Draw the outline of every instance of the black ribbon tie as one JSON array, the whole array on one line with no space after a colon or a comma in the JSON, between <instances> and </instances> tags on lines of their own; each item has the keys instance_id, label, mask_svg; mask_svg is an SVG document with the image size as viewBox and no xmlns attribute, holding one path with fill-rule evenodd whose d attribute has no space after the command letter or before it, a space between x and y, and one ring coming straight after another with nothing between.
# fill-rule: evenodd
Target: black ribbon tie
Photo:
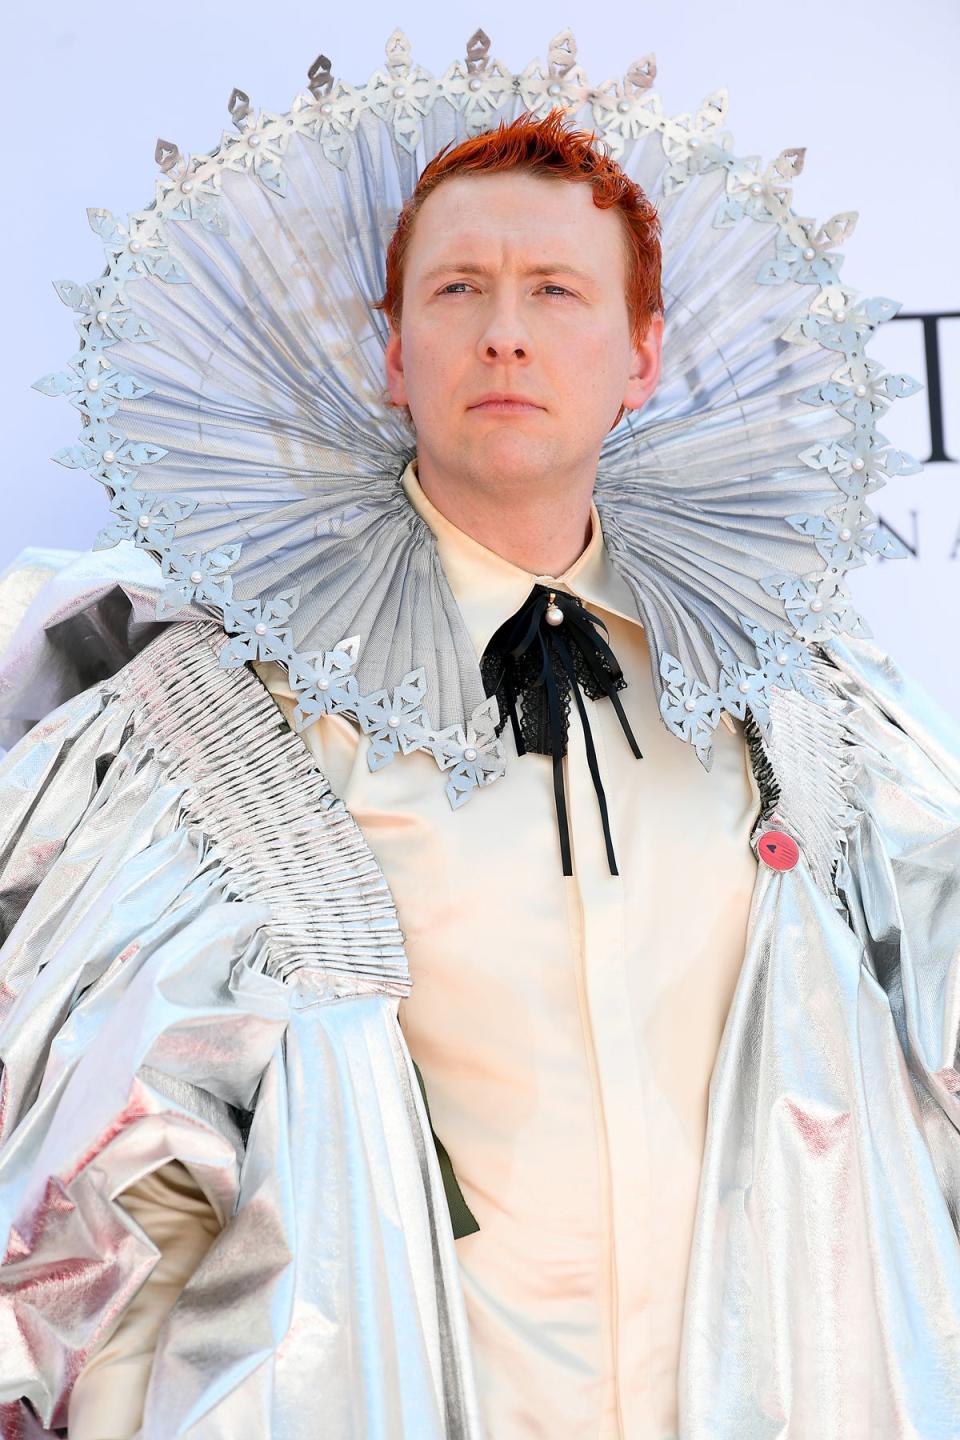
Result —
<instances>
[{"instance_id":1,"label":"black ribbon tie","mask_svg":"<svg viewBox=\"0 0 960 1440\"><path fill-rule=\"evenodd\" d=\"M609 644L607 626L575 596L537 583L522 606L493 634L480 663L487 696L496 694L500 709L499 735L510 718L518 755L530 752L552 755L554 790L563 872L566 877L573 874L562 760L567 751L569 711L571 696L580 716L588 765L597 797L610 873L618 875L609 821L608 808L583 694L594 700L609 697L635 758L643 758L617 692L627 687L621 668Z\"/></svg>"}]
</instances>

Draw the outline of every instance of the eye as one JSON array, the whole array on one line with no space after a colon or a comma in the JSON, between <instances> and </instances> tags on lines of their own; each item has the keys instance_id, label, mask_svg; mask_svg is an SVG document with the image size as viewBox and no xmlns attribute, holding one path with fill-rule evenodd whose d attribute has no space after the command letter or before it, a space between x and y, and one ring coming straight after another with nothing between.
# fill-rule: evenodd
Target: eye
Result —
<instances>
[{"instance_id":1,"label":"eye","mask_svg":"<svg viewBox=\"0 0 960 1440\"><path fill-rule=\"evenodd\" d=\"M456 286L466 286L469 282L451 282L443 287L440 293L450 293Z\"/></svg>"},{"instance_id":2,"label":"eye","mask_svg":"<svg viewBox=\"0 0 960 1440\"><path fill-rule=\"evenodd\" d=\"M568 295L572 293L565 288L554 284L547 284L542 288L552 290L559 291L564 295Z\"/></svg>"}]
</instances>

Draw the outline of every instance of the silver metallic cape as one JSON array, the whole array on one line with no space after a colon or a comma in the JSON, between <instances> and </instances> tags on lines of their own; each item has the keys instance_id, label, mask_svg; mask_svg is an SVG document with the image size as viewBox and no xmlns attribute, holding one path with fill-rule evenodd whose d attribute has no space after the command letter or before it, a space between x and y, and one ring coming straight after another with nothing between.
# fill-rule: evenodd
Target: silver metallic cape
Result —
<instances>
[{"instance_id":1,"label":"silver metallic cape","mask_svg":"<svg viewBox=\"0 0 960 1440\"><path fill-rule=\"evenodd\" d=\"M0 961L0 1239L0 1430L5 1438L45 1434L63 1421L73 1375L118 1319L155 1261L155 1249L113 1199L132 1180L176 1156L197 1176L226 1225L163 1328L148 1397L143 1440L312 1440L321 1396L326 1440L481 1436L450 1223L428 1127L395 1011L409 980L390 895L359 834L249 666L228 674L216 662L222 635L209 619L170 624L116 674L75 695L73 669L51 665L48 632L36 633L46 603L60 637L100 631L95 617L120 604L89 555L63 570L17 631L0 679L17 672L23 713L33 684L59 685L60 706L17 743L0 769L0 908L6 940ZM960 737L865 640L835 641L815 661L816 698L774 692L768 737L750 737L763 808L756 832L778 825L799 839L801 862L784 874L759 866L747 951L716 1061L686 1304L680 1379L681 1440L953 1440L960 1427L960 896ZM147 593L126 581L131 607Z\"/></svg>"},{"instance_id":2,"label":"silver metallic cape","mask_svg":"<svg viewBox=\"0 0 960 1440\"><path fill-rule=\"evenodd\" d=\"M32 1433L27 1399L45 1427L63 1426L72 1381L85 1359L114 1326L155 1263L156 1248L113 1200L126 1185L175 1156L194 1172L226 1226L184 1291L159 1343L142 1433L245 1440L315 1435L318 1397L329 1437L474 1437L479 1432L452 1235L430 1128L397 1018L397 997L410 989L406 960L387 883L354 824L251 669L230 675L217 664L220 628L205 620L171 627L115 676L66 701L9 752L2 769L0 917L5 941L0 969L0 1429L5 1438Z\"/></svg>"}]
</instances>

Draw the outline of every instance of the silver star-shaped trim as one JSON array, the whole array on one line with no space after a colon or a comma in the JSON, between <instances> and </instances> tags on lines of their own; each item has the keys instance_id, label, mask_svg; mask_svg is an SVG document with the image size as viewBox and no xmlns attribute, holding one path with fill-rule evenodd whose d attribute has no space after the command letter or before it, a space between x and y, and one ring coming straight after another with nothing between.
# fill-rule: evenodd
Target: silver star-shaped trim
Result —
<instances>
[{"instance_id":1,"label":"silver star-shaped trim","mask_svg":"<svg viewBox=\"0 0 960 1440\"><path fill-rule=\"evenodd\" d=\"M136 474L137 467L150 464L163 457L168 452L161 447L144 442L130 442L119 432L102 423L95 423L85 427L76 443L55 453L51 458L66 468L87 470L99 480L115 489L124 488Z\"/></svg>"},{"instance_id":2,"label":"silver star-shaped trim","mask_svg":"<svg viewBox=\"0 0 960 1440\"><path fill-rule=\"evenodd\" d=\"M806 695L813 696L812 676L812 658L808 645L784 631L768 631L747 617L741 615L740 620L745 632L754 644L760 669L764 674L767 687L776 686L782 689L795 689Z\"/></svg>"},{"instance_id":3,"label":"silver star-shaped trim","mask_svg":"<svg viewBox=\"0 0 960 1440\"><path fill-rule=\"evenodd\" d=\"M68 280L55 281L54 286L60 299L75 312L76 318L74 322L83 342L83 349L102 350L123 339L134 343L154 341L158 338L155 328L129 308L122 284L107 275L84 285Z\"/></svg>"},{"instance_id":4,"label":"silver star-shaped trim","mask_svg":"<svg viewBox=\"0 0 960 1440\"><path fill-rule=\"evenodd\" d=\"M292 647L291 631L284 625L295 611L299 601L299 587L295 587L271 597L243 602L232 601L223 607L225 627L232 633L229 641L219 652L219 663L226 669L233 669L253 660L270 660L288 663Z\"/></svg>"},{"instance_id":5,"label":"silver star-shaped trim","mask_svg":"<svg viewBox=\"0 0 960 1440\"><path fill-rule=\"evenodd\" d=\"M262 109L256 123L245 124L239 132L223 131L218 163L225 169L241 172L248 171L268 190L281 197L286 195L286 177L282 166L291 135L296 131L295 121Z\"/></svg>"},{"instance_id":6,"label":"silver star-shaped trim","mask_svg":"<svg viewBox=\"0 0 960 1440\"><path fill-rule=\"evenodd\" d=\"M502 108L514 88L513 74L498 59L491 60L489 55L490 39L482 29L477 29L468 41L466 59L455 60L435 83L436 92L444 96L463 116L468 132L475 134L489 128L493 114Z\"/></svg>"},{"instance_id":7,"label":"silver star-shaped trim","mask_svg":"<svg viewBox=\"0 0 960 1440\"><path fill-rule=\"evenodd\" d=\"M367 758L369 768L375 771L390 763L398 753L408 754L424 746L425 732L430 725L424 711L426 679L424 668L408 672L393 690L381 689L359 699L354 708L363 732L371 738Z\"/></svg>"},{"instance_id":8,"label":"silver star-shaped trim","mask_svg":"<svg viewBox=\"0 0 960 1440\"><path fill-rule=\"evenodd\" d=\"M495 697L489 697L475 708L467 725L452 725L429 735L428 744L440 769L451 773L444 789L451 807L457 809L467 802L478 788L502 778L506 771L505 755L502 742L496 734L499 710Z\"/></svg>"},{"instance_id":9,"label":"silver star-shaped trim","mask_svg":"<svg viewBox=\"0 0 960 1440\"><path fill-rule=\"evenodd\" d=\"M206 553L169 551L162 557L161 574L169 582L160 593L156 605L156 615L158 619L168 620L194 601L205 602L224 609L232 600L232 579L228 572L239 560L242 548L239 544L231 544Z\"/></svg>"},{"instance_id":10,"label":"silver star-shaped trim","mask_svg":"<svg viewBox=\"0 0 960 1440\"><path fill-rule=\"evenodd\" d=\"M871 633L865 622L853 607L839 570L829 569L811 576L779 575L768 577L759 583L766 593L780 599L798 635L808 640L823 639L833 632L841 631L855 635L867 636Z\"/></svg>"},{"instance_id":11,"label":"silver star-shaped trim","mask_svg":"<svg viewBox=\"0 0 960 1440\"><path fill-rule=\"evenodd\" d=\"M297 695L297 705L294 715L294 727L299 733L324 714L350 713L356 719L356 708L361 699L358 685L354 674L360 651L360 636L354 635L340 640L329 650L293 656L288 665L288 678Z\"/></svg>"},{"instance_id":12,"label":"silver star-shaped trim","mask_svg":"<svg viewBox=\"0 0 960 1440\"><path fill-rule=\"evenodd\" d=\"M725 89L720 89L704 100L696 112L682 114L663 121L663 148L669 162L663 181L663 192L666 197L685 185L694 177L717 167L733 165L732 136L723 128L728 106L728 96Z\"/></svg>"},{"instance_id":13,"label":"silver star-shaped trim","mask_svg":"<svg viewBox=\"0 0 960 1440\"><path fill-rule=\"evenodd\" d=\"M668 729L679 737L692 744L705 768L709 770L712 764L712 735L720 719L722 706L719 694L707 687L699 678L687 675L681 663L676 657L664 652L661 656L659 670L667 685L660 698L660 711Z\"/></svg>"},{"instance_id":14,"label":"silver star-shaped trim","mask_svg":"<svg viewBox=\"0 0 960 1440\"><path fill-rule=\"evenodd\" d=\"M786 215L776 237L774 257L763 264L755 277L758 284L782 284L789 280L802 284L833 285L844 257L831 250L831 246L841 244L853 231L857 217L854 212L844 212L834 216L817 230L814 220Z\"/></svg>"},{"instance_id":15,"label":"silver star-shaped trim","mask_svg":"<svg viewBox=\"0 0 960 1440\"><path fill-rule=\"evenodd\" d=\"M748 708L764 724L769 715L766 687L766 677L763 670L752 666L728 653L720 673L718 684L719 697L723 708L738 719L744 719Z\"/></svg>"},{"instance_id":16,"label":"silver star-shaped trim","mask_svg":"<svg viewBox=\"0 0 960 1440\"><path fill-rule=\"evenodd\" d=\"M369 79L364 98L370 109L390 125L395 141L411 155L415 152L422 136L420 123L432 108L435 97L435 81L430 73L412 61L409 40L400 28L393 30L386 47L387 68L376 71Z\"/></svg>"},{"instance_id":17,"label":"silver star-shaped trim","mask_svg":"<svg viewBox=\"0 0 960 1440\"><path fill-rule=\"evenodd\" d=\"M299 132L318 144L327 160L340 170L345 167L349 153L349 140L364 110L363 91L339 79L318 97L306 91L296 97L291 112Z\"/></svg>"},{"instance_id":18,"label":"silver star-shaped trim","mask_svg":"<svg viewBox=\"0 0 960 1440\"><path fill-rule=\"evenodd\" d=\"M179 157L176 164L156 180L157 205L168 219L195 222L215 234L228 234L229 228L224 213L220 174L216 165L207 156Z\"/></svg>"},{"instance_id":19,"label":"silver star-shaped trim","mask_svg":"<svg viewBox=\"0 0 960 1440\"><path fill-rule=\"evenodd\" d=\"M763 171L758 155L733 160L727 167L726 194L714 213L713 225L718 228L729 228L745 218L762 222L782 221L789 212L793 180L802 172L805 153L803 148L784 149Z\"/></svg>"},{"instance_id":20,"label":"silver star-shaped trim","mask_svg":"<svg viewBox=\"0 0 960 1440\"><path fill-rule=\"evenodd\" d=\"M196 511L198 502L193 499L180 500L173 497L159 497L125 487L114 494L110 501L110 508L119 519L99 532L92 548L96 550L112 547L123 540L130 540L140 547L164 553L175 543L176 524Z\"/></svg>"},{"instance_id":21,"label":"silver star-shaped trim","mask_svg":"<svg viewBox=\"0 0 960 1440\"><path fill-rule=\"evenodd\" d=\"M33 388L47 395L65 395L74 407L95 421L108 418L116 413L122 400L142 398L151 393L152 388L134 376L115 369L100 351L93 349L83 349L72 357L66 370L49 374L33 382Z\"/></svg>"},{"instance_id":22,"label":"silver star-shaped trim","mask_svg":"<svg viewBox=\"0 0 960 1440\"><path fill-rule=\"evenodd\" d=\"M656 74L656 58L650 54L633 63L622 80L611 80L600 85L591 96L592 114L596 128L601 132L611 157L617 161L621 158L628 142L634 142L653 131L664 129L665 118L660 97L650 89Z\"/></svg>"},{"instance_id":23,"label":"silver star-shaped trim","mask_svg":"<svg viewBox=\"0 0 960 1440\"><path fill-rule=\"evenodd\" d=\"M545 73L540 60L531 61L518 77L517 86L524 108L540 119L557 105L578 110L590 99L591 91L586 72L576 63L577 45L572 30L565 28L551 39L548 51L548 65Z\"/></svg>"},{"instance_id":24,"label":"silver star-shaped trim","mask_svg":"<svg viewBox=\"0 0 960 1440\"><path fill-rule=\"evenodd\" d=\"M132 277L152 275L166 283L189 283L189 276L170 254L162 217L156 212L131 212L128 226L121 225L108 210L92 207L86 212L91 228L103 239L110 277L122 281Z\"/></svg>"}]
</instances>

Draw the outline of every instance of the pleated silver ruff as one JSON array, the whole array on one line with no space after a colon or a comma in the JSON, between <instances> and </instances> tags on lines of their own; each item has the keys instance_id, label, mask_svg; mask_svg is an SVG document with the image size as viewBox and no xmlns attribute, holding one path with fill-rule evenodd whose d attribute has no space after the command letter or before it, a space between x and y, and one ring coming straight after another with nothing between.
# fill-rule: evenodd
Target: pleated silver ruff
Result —
<instances>
[{"instance_id":1,"label":"pleated silver ruff","mask_svg":"<svg viewBox=\"0 0 960 1440\"><path fill-rule=\"evenodd\" d=\"M53 458L93 476L108 491L112 515L97 544L131 540L163 562L157 619L198 607L224 626L223 666L258 660L284 664L297 699L296 727L334 710L368 734L373 769L418 750L434 756L454 808L505 774L506 761L477 661L427 528L398 483L418 444L415 427L384 391L385 316L371 307L383 291L386 251L400 208L437 151L529 112L540 118L559 105L569 125L591 132L654 203L663 228L664 363L656 393L603 438L595 494L608 551L647 633L662 722L710 765L712 735L724 710L742 719L747 703L762 729L773 687L808 691L808 645L838 633L869 634L844 587L848 569L906 551L870 508L870 498L888 479L920 468L878 430L892 403L920 388L910 376L885 372L867 350L874 331L900 308L885 297L862 298L841 278L841 246L857 220L848 210L818 225L791 205L805 152L791 147L768 163L735 152L724 90L671 117L653 86L657 65L648 55L600 85L587 80L570 30L553 37L547 57L511 74L480 30L442 77L420 67L399 29L388 40L386 64L360 86L335 77L324 56L286 114L254 109L239 91L231 99L232 128L209 153L161 144L155 199L124 221L98 208L87 214L104 247L106 269L85 283L55 282L79 332L78 350L35 388L70 400L82 419L78 440Z\"/></svg>"}]
</instances>

